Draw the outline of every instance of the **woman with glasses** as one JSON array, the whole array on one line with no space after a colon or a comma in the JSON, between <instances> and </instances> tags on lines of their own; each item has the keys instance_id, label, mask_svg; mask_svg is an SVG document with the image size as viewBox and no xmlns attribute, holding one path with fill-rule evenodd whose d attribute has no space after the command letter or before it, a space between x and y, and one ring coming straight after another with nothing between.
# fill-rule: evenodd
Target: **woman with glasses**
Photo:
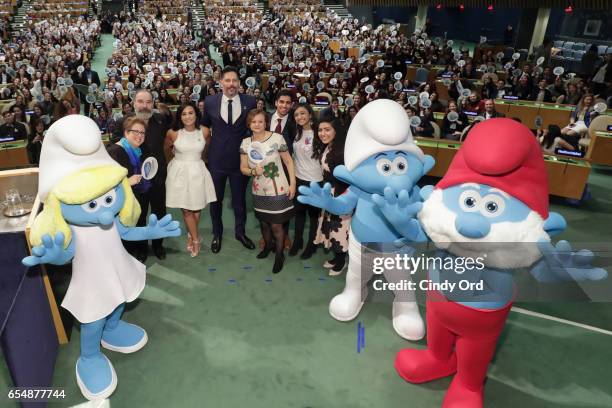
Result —
<instances>
[{"instance_id":1,"label":"woman with glasses","mask_svg":"<svg viewBox=\"0 0 612 408\"><path fill-rule=\"evenodd\" d=\"M137 200L142 208L147 208L147 204L150 200L150 191L151 183L147 180L143 179L141 172L142 164L151 154L144 142L147 123L141 119L133 116L126 118L123 122L123 137L116 143L110 145L107 149L110 156L128 171L128 181ZM144 263L147 257L148 246L146 241L123 241L124 246L135 258ZM143 211L138 220L137 226L145 226L147 223L147 212Z\"/></svg>"},{"instance_id":2,"label":"woman with glasses","mask_svg":"<svg viewBox=\"0 0 612 408\"><path fill-rule=\"evenodd\" d=\"M198 231L198 226L202 209L212 202L216 201L216 194L211 176L202 158L206 144L210 141L204 136L203 129L200 125L200 113L196 106L190 102L180 107L177 111L174 128L167 132L165 142L165 149L171 149L175 157L168 163L166 183L166 206L170 208L181 208L185 224L188 230L186 247L192 257L198 256L201 244Z\"/></svg>"}]
</instances>

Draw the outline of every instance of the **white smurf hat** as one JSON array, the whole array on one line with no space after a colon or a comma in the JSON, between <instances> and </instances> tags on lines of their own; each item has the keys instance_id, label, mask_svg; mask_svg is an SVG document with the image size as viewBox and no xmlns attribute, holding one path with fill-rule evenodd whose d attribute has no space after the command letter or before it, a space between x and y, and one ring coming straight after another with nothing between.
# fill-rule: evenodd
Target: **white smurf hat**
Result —
<instances>
[{"instance_id":1,"label":"white smurf hat","mask_svg":"<svg viewBox=\"0 0 612 408\"><path fill-rule=\"evenodd\" d=\"M63 178L82 169L104 165L119 165L109 156L101 139L101 133L95 122L86 116L74 114L66 116L53 123L45 135L41 151L39 169L39 180L38 195L41 201L44 201L49 193L58 182Z\"/></svg>"},{"instance_id":2,"label":"white smurf hat","mask_svg":"<svg viewBox=\"0 0 612 408\"><path fill-rule=\"evenodd\" d=\"M349 128L345 144L344 157L345 165L349 171L353 171L359 164L369 157L377 153L393 150L409 151L422 161L425 156L420 148L415 144L411 133L409 119L407 114L399 103L385 99L381 99L370 102L358 111Z\"/></svg>"}]
</instances>

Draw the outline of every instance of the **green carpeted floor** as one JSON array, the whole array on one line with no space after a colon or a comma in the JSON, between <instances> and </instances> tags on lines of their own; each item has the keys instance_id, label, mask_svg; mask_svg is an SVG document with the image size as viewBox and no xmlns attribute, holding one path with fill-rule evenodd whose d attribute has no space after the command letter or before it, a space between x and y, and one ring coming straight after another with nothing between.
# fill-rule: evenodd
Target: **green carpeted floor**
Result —
<instances>
[{"instance_id":1,"label":"green carpeted floor","mask_svg":"<svg viewBox=\"0 0 612 408\"><path fill-rule=\"evenodd\" d=\"M207 247L199 258L190 259L184 249L184 238L167 240L170 255L162 263L150 257L147 286L140 299L130 306L125 318L146 328L150 341L144 349L132 355L105 352L114 363L120 385L110 401L113 407L391 407L439 407L448 383L446 379L419 386L406 383L397 376L393 368L393 360L397 351L405 347L424 347L424 341L414 344L399 338L391 327L391 298L377 294L371 298L356 321L344 324L333 320L327 312L329 300L343 288L343 277L329 278L321 266L326 257L321 250L310 262L290 257L284 270L278 275L271 275L272 259L259 260L232 238L233 215L226 201L224 215L226 230L221 253L212 255ZM610 407L612 403L611 336L512 312L494 362L490 368L485 394L487 407ZM594 170L590 181L594 199L578 209L561 203L553 204L551 209L562 213L571 225L563 237L573 242L591 242L608 239L612 216L608 210L612 194L608 186L610 178L609 172ZM612 328L612 307L608 304L523 304L519 306L608 329ZM83 401L74 379L74 365L78 355L78 327L72 330L73 341L61 348L56 367L55 386L66 388L68 397L63 406ZM358 320L365 326L366 346L359 354L356 347ZM205 212L201 225L206 244L211 244L210 216ZM259 237L255 218L250 213L247 233L253 238Z\"/></svg>"}]
</instances>

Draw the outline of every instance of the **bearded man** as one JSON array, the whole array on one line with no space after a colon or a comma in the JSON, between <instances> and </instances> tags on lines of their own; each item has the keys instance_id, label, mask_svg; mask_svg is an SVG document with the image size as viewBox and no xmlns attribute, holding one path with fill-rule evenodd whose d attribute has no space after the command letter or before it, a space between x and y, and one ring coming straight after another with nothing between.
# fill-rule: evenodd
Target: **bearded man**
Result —
<instances>
[{"instance_id":1,"label":"bearded man","mask_svg":"<svg viewBox=\"0 0 612 408\"><path fill-rule=\"evenodd\" d=\"M165 185L167 164L164 152L164 141L166 133L170 127L170 123L168 118L160 113L153 112L153 100L152 95L148 89L138 89L134 96L134 115L147 123L146 133L144 142L147 146L158 163L158 172L152 180L152 186L150 190L150 201L141 209L144 214L150 209L152 214L156 214L160 218L166 215L166 192ZM153 252L158 259L162 260L166 258L166 253L162 239L157 239L152 241ZM113 137L115 142L122 138L123 119L117 123Z\"/></svg>"}]
</instances>

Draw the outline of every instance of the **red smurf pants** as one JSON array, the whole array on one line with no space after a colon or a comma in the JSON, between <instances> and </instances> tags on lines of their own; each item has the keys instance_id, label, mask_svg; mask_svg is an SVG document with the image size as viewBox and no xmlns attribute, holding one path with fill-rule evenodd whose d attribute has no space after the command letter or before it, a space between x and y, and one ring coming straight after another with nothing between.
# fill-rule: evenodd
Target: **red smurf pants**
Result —
<instances>
[{"instance_id":1,"label":"red smurf pants","mask_svg":"<svg viewBox=\"0 0 612 408\"><path fill-rule=\"evenodd\" d=\"M494 355L497 341L504 327L512 302L500 309L475 309L447 300L440 292L429 291L426 305L427 337L427 350L406 349L399 351L395 361L395 367L401 377L412 383L421 383L448 376L456 373L443 403L444 408L473 408L482 407L482 396L483 386L489 364Z\"/></svg>"}]
</instances>

